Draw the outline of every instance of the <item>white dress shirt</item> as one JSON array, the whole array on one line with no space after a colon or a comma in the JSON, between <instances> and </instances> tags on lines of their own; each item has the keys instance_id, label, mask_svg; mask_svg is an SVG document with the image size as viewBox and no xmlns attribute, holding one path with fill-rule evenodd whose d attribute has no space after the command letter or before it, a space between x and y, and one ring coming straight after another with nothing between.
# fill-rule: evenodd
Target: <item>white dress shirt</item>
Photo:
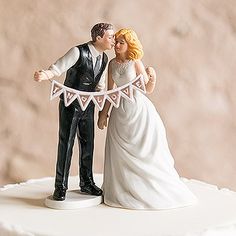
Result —
<instances>
[{"instance_id":1,"label":"white dress shirt","mask_svg":"<svg viewBox=\"0 0 236 236\"><path fill-rule=\"evenodd\" d=\"M55 63L50 66L48 70L55 76L59 76L65 72L75 64L78 60L80 56L80 52L78 48L77 47L73 47L63 56L56 61ZM89 42L88 45L90 51L92 56L93 65L93 69L94 68L96 61L97 56L101 55L101 58L102 59L103 54L98 52L91 42ZM105 89L105 70L102 75L98 84L96 87L96 91L100 91ZM102 60L101 59L100 61L100 67L102 62Z\"/></svg>"}]
</instances>

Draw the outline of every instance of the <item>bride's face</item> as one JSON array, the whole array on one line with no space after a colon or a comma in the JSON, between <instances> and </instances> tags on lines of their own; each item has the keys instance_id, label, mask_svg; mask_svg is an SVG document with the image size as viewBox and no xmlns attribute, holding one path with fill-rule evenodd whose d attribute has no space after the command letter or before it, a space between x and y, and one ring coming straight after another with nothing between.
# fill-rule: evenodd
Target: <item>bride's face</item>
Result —
<instances>
[{"instance_id":1,"label":"bride's face","mask_svg":"<svg viewBox=\"0 0 236 236\"><path fill-rule=\"evenodd\" d=\"M124 37L124 36L121 35L121 37L120 35L117 39L116 37L115 48L115 53L118 54L124 54L126 53L128 49L128 45Z\"/></svg>"}]
</instances>

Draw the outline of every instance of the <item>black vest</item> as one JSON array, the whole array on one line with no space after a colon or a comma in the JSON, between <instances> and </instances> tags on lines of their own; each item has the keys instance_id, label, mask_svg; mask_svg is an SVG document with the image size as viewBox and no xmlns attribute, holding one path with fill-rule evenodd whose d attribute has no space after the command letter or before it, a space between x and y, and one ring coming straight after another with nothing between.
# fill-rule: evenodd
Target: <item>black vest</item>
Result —
<instances>
[{"instance_id":1,"label":"black vest","mask_svg":"<svg viewBox=\"0 0 236 236\"><path fill-rule=\"evenodd\" d=\"M103 54L101 66L99 72L95 78L94 74L92 56L87 43L83 44L76 47L80 50L80 56L77 62L70 68L68 70L66 74L66 78L64 84L66 86L77 90L89 92L95 92L95 89L106 67L108 60L107 54L103 53ZM77 107L79 106L77 99L72 103L72 104ZM93 105L93 104L92 100L89 105L89 106ZM61 96L61 99L63 99L63 96Z\"/></svg>"},{"instance_id":2,"label":"black vest","mask_svg":"<svg viewBox=\"0 0 236 236\"><path fill-rule=\"evenodd\" d=\"M96 87L107 64L108 59L107 55L103 52L103 57L101 65L99 72L95 78L94 76L94 72L93 67L92 56L87 43L85 43L85 44L77 46L80 51L80 56L77 62L69 69L68 70L66 74L66 78L64 84L66 86L77 90L90 92L94 92Z\"/></svg>"}]
</instances>

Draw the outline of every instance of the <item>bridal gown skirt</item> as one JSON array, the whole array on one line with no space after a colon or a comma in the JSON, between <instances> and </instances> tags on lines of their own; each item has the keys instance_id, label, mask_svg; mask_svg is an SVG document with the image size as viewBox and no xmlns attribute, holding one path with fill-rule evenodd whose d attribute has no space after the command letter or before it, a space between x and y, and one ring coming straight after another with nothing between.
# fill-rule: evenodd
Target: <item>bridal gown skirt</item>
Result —
<instances>
[{"instance_id":1,"label":"bridal gown skirt","mask_svg":"<svg viewBox=\"0 0 236 236\"><path fill-rule=\"evenodd\" d=\"M119 207L133 209L167 209L181 207L190 205L196 202L196 198L179 177L174 167L174 162L168 146L165 129L162 121L154 106L146 96L135 90L134 97L134 103L122 98L118 108L113 108L110 116L107 133L105 153L104 178L103 187L105 204L115 207Z\"/></svg>"}]
</instances>

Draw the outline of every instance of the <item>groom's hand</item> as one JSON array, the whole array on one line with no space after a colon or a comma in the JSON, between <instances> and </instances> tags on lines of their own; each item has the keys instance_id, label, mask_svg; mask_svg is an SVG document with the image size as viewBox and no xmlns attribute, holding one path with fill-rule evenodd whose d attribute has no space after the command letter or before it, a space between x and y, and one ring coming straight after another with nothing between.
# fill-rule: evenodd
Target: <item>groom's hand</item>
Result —
<instances>
[{"instance_id":1,"label":"groom's hand","mask_svg":"<svg viewBox=\"0 0 236 236\"><path fill-rule=\"evenodd\" d=\"M36 71L34 74L34 80L38 82L40 82L44 80L47 80L48 78L46 74L42 71Z\"/></svg>"}]
</instances>

